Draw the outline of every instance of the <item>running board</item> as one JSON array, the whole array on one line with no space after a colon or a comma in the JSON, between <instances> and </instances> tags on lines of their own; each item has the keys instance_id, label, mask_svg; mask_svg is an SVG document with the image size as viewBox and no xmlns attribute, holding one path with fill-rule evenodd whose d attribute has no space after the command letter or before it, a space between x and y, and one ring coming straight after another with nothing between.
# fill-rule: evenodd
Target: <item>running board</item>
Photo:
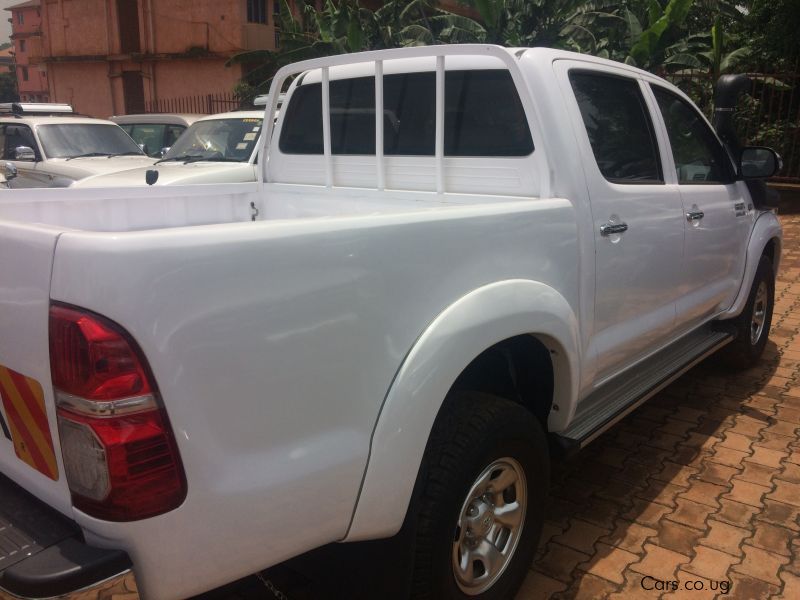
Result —
<instances>
[{"instance_id":1,"label":"running board","mask_svg":"<svg viewBox=\"0 0 800 600\"><path fill-rule=\"evenodd\" d=\"M553 442L565 454L570 454L584 447L628 414L697 364L733 340L734 332L705 327L686 335L663 350L638 364L597 389L581 402L575 417L569 427L558 434L553 434Z\"/></svg>"}]
</instances>

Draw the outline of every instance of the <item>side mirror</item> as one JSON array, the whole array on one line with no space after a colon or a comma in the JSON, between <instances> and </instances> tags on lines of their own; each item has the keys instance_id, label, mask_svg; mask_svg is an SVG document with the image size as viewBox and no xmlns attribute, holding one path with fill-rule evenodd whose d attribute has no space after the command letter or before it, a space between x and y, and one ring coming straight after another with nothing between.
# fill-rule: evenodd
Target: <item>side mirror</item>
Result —
<instances>
[{"instance_id":1,"label":"side mirror","mask_svg":"<svg viewBox=\"0 0 800 600\"><path fill-rule=\"evenodd\" d=\"M766 147L753 146L751 147L746 147L742 150L739 163L739 173L742 178L746 180L751 179L762 179L771 177L780 171L783 167L783 162L780 156L773 149Z\"/></svg>"},{"instance_id":2,"label":"side mirror","mask_svg":"<svg viewBox=\"0 0 800 600\"><path fill-rule=\"evenodd\" d=\"M31 147L25 146L19 146L14 149L14 156L15 160L26 161L30 161L32 162L36 160L36 156L34 151Z\"/></svg>"},{"instance_id":3,"label":"side mirror","mask_svg":"<svg viewBox=\"0 0 800 600\"><path fill-rule=\"evenodd\" d=\"M14 164L10 162L5 162L5 177L7 181L16 178L18 175L18 169Z\"/></svg>"},{"instance_id":4,"label":"side mirror","mask_svg":"<svg viewBox=\"0 0 800 600\"><path fill-rule=\"evenodd\" d=\"M160 157L164 157L169 151L172 148L170 147L163 147L160 152Z\"/></svg>"}]
</instances>

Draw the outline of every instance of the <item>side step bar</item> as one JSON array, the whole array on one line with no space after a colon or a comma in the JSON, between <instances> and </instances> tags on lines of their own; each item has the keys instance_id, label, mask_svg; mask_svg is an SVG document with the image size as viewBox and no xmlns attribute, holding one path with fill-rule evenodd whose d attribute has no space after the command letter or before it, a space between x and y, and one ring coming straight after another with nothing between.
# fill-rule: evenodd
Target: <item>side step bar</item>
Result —
<instances>
[{"instance_id":1,"label":"side step bar","mask_svg":"<svg viewBox=\"0 0 800 600\"><path fill-rule=\"evenodd\" d=\"M568 428L558 434L551 434L556 451L563 455L570 455L584 447L628 414L697 364L733 340L734 332L704 327L687 335L598 388L580 403L577 414Z\"/></svg>"}]
</instances>

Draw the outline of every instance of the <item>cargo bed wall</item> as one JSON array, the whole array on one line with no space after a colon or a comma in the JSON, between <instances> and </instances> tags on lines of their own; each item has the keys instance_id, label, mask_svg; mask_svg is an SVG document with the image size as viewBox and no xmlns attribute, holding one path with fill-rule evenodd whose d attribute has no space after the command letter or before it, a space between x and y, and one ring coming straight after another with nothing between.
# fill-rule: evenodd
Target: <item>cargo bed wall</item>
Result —
<instances>
[{"instance_id":1,"label":"cargo bed wall","mask_svg":"<svg viewBox=\"0 0 800 600\"><path fill-rule=\"evenodd\" d=\"M259 203L258 184L253 183L179 186L81 189L64 189L50 188L15 190L0 192L0 221L12 221L52 225L66 228L93 231L127 231L246 221L251 221L251 202Z\"/></svg>"}]
</instances>

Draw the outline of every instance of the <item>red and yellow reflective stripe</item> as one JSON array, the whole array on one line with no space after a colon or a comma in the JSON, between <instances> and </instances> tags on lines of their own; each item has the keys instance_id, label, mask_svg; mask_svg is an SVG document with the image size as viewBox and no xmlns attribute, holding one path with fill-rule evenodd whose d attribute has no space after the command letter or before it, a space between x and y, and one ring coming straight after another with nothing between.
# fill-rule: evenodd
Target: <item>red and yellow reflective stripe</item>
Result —
<instances>
[{"instance_id":1,"label":"red and yellow reflective stripe","mask_svg":"<svg viewBox=\"0 0 800 600\"><path fill-rule=\"evenodd\" d=\"M53 443L44 403L44 395L41 385L35 380L0 365L0 394L7 417L12 439L17 457L52 480L58 480L58 470Z\"/></svg>"}]
</instances>

